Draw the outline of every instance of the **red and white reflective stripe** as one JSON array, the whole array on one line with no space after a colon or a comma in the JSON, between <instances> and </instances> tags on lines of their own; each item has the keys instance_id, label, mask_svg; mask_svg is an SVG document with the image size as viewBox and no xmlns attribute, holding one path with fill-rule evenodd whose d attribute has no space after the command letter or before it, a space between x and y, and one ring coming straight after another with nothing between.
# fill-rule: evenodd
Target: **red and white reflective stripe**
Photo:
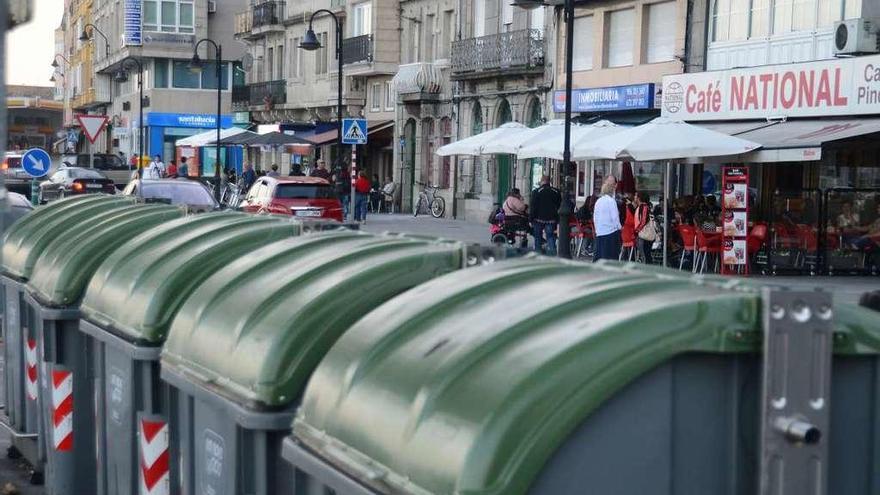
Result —
<instances>
[{"instance_id":1,"label":"red and white reflective stripe","mask_svg":"<svg viewBox=\"0 0 880 495\"><path fill-rule=\"evenodd\" d=\"M58 451L71 451L73 446L73 381L72 372L68 371L58 371L52 370L52 398L53 420L53 440L54 448Z\"/></svg>"},{"instance_id":2,"label":"red and white reflective stripe","mask_svg":"<svg viewBox=\"0 0 880 495\"><path fill-rule=\"evenodd\" d=\"M149 420L141 419L139 427L139 440L141 453L140 476L141 495L166 495L170 494L169 461L169 438L167 422L157 420Z\"/></svg>"},{"instance_id":3,"label":"red and white reflective stripe","mask_svg":"<svg viewBox=\"0 0 880 495\"><path fill-rule=\"evenodd\" d=\"M38 382L36 341L33 339L27 339L25 352L26 362L26 391L28 399L34 401L37 399L38 387Z\"/></svg>"}]
</instances>

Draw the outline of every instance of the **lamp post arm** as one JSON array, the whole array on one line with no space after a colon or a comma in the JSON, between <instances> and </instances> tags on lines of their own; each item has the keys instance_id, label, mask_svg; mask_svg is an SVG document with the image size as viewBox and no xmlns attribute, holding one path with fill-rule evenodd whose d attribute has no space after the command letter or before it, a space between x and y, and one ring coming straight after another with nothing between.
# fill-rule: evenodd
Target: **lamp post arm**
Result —
<instances>
[{"instance_id":1,"label":"lamp post arm","mask_svg":"<svg viewBox=\"0 0 880 495\"><path fill-rule=\"evenodd\" d=\"M85 32L86 29L91 28L93 33L97 33L104 39L105 43L105 58L109 58L110 51L110 47L109 38L99 29L93 23L89 23L84 26L83 31Z\"/></svg>"}]
</instances>

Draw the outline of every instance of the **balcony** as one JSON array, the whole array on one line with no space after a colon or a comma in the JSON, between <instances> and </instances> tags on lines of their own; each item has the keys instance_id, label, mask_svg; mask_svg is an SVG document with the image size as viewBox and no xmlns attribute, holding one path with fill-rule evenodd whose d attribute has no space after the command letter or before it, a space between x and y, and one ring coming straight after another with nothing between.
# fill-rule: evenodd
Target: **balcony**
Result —
<instances>
[{"instance_id":1,"label":"balcony","mask_svg":"<svg viewBox=\"0 0 880 495\"><path fill-rule=\"evenodd\" d=\"M286 80L276 80L251 84L248 86L249 92L249 102L250 106L265 106L269 109L274 108L276 105L285 104L287 100L286 87Z\"/></svg>"},{"instance_id":2,"label":"balcony","mask_svg":"<svg viewBox=\"0 0 880 495\"><path fill-rule=\"evenodd\" d=\"M397 73L392 80L395 92L399 95L400 100L404 102L427 101L433 101L438 100L443 89L443 76L440 68L432 63L417 63L400 65Z\"/></svg>"},{"instance_id":3,"label":"balcony","mask_svg":"<svg viewBox=\"0 0 880 495\"><path fill-rule=\"evenodd\" d=\"M112 101L109 94L109 88L105 87L90 87L92 88L83 89L81 93L77 94L71 100L71 107L76 110L88 110L92 108L107 105Z\"/></svg>"},{"instance_id":4,"label":"balcony","mask_svg":"<svg viewBox=\"0 0 880 495\"><path fill-rule=\"evenodd\" d=\"M364 35L343 39L342 48L342 57L344 65L359 63L370 62L373 60L372 47L372 35Z\"/></svg>"},{"instance_id":5,"label":"balcony","mask_svg":"<svg viewBox=\"0 0 880 495\"><path fill-rule=\"evenodd\" d=\"M259 3L252 6L250 10L236 14L234 21L234 34L238 37L246 39L256 39L267 33L275 31L283 32L285 28L283 24L285 20L285 14L286 2L272 0Z\"/></svg>"},{"instance_id":6,"label":"balcony","mask_svg":"<svg viewBox=\"0 0 880 495\"><path fill-rule=\"evenodd\" d=\"M538 30L522 30L456 41L452 44L452 79L474 79L504 75L515 75L542 72L544 63L544 45L543 34Z\"/></svg>"},{"instance_id":7,"label":"balcony","mask_svg":"<svg viewBox=\"0 0 880 495\"><path fill-rule=\"evenodd\" d=\"M250 88L247 86L233 86L232 91L232 106L234 111L246 111L250 103Z\"/></svg>"}]
</instances>

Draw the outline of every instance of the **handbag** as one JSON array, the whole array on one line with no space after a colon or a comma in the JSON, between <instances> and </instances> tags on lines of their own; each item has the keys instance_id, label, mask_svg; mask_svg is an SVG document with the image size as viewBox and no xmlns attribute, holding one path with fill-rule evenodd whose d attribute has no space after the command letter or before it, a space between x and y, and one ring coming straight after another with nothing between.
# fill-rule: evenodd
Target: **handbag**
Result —
<instances>
[{"instance_id":1,"label":"handbag","mask_svg":"<svg viewBox=\"0 0 880 495\"><path fill-rule=\"evenodd\" d=\"M645 223L644 227L639 231L638 236L641 239L647 241L655 241L657 238L657 233L655 221L653 215L648 214L648 219ZM649 210L649 207L644 209Z\"/></svg>"}]
</instances>

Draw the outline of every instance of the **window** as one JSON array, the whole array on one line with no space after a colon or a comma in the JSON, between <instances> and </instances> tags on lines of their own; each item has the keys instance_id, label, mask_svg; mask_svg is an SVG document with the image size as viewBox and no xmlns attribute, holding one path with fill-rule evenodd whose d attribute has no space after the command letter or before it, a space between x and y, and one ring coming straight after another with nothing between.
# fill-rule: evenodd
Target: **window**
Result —
<instances>
[{"instance_id":1,"label":"window","mask_svg":"<svg viewBox=\"0 0 880 495\"><path fill-rule=\"evenodd\" d=\"M714 0L713 23L713 41L745 40L749 34L749 20L750 0ZM758 3L762 0L754 0Z\"/></svg>"},{"instance_id":2,"label":"window","mask_svg":"<svg viewBox=\"0 0 880 495\"><path fill-rule=\"evenodd\" d=\"M154 88L168 88L168 71L169 61L166 59L154 59L153 66L154 64Z\"/></svg>"},{"instance_id":3,"label":"window","mask_svg":"<svg viewBox=\"0 0 880 495\"><path fill-rule=\"evenodd\" d=\"M216 65L216 61L204 62L204 64L201 72L201 89L217 89ZM228 63L224 62L221 65L221 89L226 90L228 89Z\"/></svg>"},{"instance_id":4,"label":"window","mask_svg":"<svg viewBox=\"0 0 880 495\"><path fill-rule=\"evenodd\" d=\"M633 45L635 22L634 9L630 8L611 12L608 17L609 22L608 24L607 67L616 67L631 66L633 63Z\"/></svg>"},{"instance_id":5,"label":"window","mask_svg":"<svg viewBox=\"0 0 880 495\"><path fill-rule=\"evenodd\" d=\"M589 70L593 69L594 29L594 16L590 16L576 17L573 29L575 34L574 45L579 48L573 52L573 70L578 71Z\"/></svg>"},{"instance_id":6,"label":"window","mask_svg":"<svg viewBox=\"0 0 880 495\"><path fill-rule=\"evenodd\" d=\"M200 89L200 80L201 78L199 73L191 71L189 67L189 61L174 60L173 63L173 82L172 86L175 88L190 89Z\"/></svg>"},{"instance_id":7,"label":"window","mask_svg":"<svg viewBox=\"0 0 880 495\"><path fill-rule=\"evenodd\" d=\"M792 5L793 14L792 21L792 30L797 31L810 30L814 28L816 24L816 0L793 0Z\"/></svg>"},{"instance_id":8,"label":"window","mask_svg":"<svg viewBox=\"0 0 880 495\"><path fill-rule=\"evenodd\" d=\"M385 81L385 111L393 111L395 107L395 99L393 85L391 81Z\"/></svg>"},{"instance_id":9,"label":"window","mask_svg":"<svg viewBox=\"0 0 880 495\"><path fill-rule=\"evenodd\" d=\"M290 61L290 74L292 78L297 78L300 76L299 65L299 59L301 59L300 53L301 49L299 47L300 42L300 38L293 38L290 53L291 60Z\"/></svg>"},{"instance_id":10,"label":"window","mask_svg":"<svg viewBox=\"0 0 880 495\"><path fill-rule=\"evenodd\" d=\"M486 0L474 0L474 14L473 37L480 37L485 35Z\"/></svg>"},{"instance_id":11,"label":"window","mask_svg":"<svg viewBox=\"0 0 880 495\"><path fill-rule=\"evenodd\" d=\"M448 156L444 156L442 160L439 185L440 188L445 189L450 188L451 164L452 157ZM440 128L441 134L441 145L451 144L452 134L452 126L450 118L446 117L441 120Z\"/></svg>"},{"instance_id":12,"label":"window","mask_svg":"<svg viewBox=\"0 0 880 495\"><path fill-rule=\"evenodd\" d=\"M646 56L646 63L666 62L674 60L675 50L675 34L677 29L676 8L675 2L666 2L647 5L648 25Z\"/></svg>"},{"instance_id":13,"label":"window","mask_svg":"<svg viewBox=\"0 0 880 495\"><path fill-rule=\"evenodd\" d=\"M194 4L193 0L143 0L143 31L155 31L178 33L194 33Z\"/></svg>"},{"instance_id":14,"label":"window","mask_svg":"<svg viewBox=\"0 0 880 495\"><path fill-rule=\"evenodd\" d=\"M277 66L277 75L276 79L281 80L285 79L284 66L284 49L283 45L278 45L276 50Z\"/></svg>"},{"instance_id":15,"label":"window","mask_svg":"<svg viewBox=\"0 0 880 495\"><path fill-rule=\"evenodd\" d=\"M452 41L452 37L455 29L453 11L449 10L442 13L443 18L441 30L441 39L439 49L438 57L442 59L447 59L450 57L450 53Z\"/></svg>"},{"instance_id":16,"label":"window","mask_svg":"<svg viewBox=\"0 0 880 495\"><path fill-rule=\"evenodd\" d=\"M425 42L425 62L433 62L435 53L435 16L432 14L426 15L425 28L426 37Z\"/></svg>"},{"instance_id":17,"label":"window","mask_svg":"<svg viewBox=\"0 0 880 495\"><path fill-rule=\"evenodd\" d=\"M770 0L752 0L751 11L751 16L749 34L750 38L766 37L769 33L770 25Z\"/></svg>"},{"instance_id":18,"label":"window","mask_svg":"<svg viewBox=\"0 0 880 495\"><path fill-rule=\"evenodd\" d=\"M372 33L371 25L372 17L372 6L371 2L362 2L364 3L354 4L352 11L352 36L358 36L367 35Z\"/></svg>"},{"instance_id":19,"label":"window","mask_svg":"<svg viewBox=\"0 0 880 495\"><path fill-rule=\"evenodd\" d=\"M535 9L530 12L530 29L538 31L542 34L544 30L545 12L547 7L540 7Z\"/></svg>"},{"instance_id":20,"label":"window","mask_svg":"<svg viewBox=\"0 0 880 495\"><path fill-rule=\"evenodd\" d=\"M327 32L323 32L316 35L322 47L315 51L315 61L316 75L322 75L328 73L328 58L329 48L327 45Z\"/></svg>"},{"instance_id":21,"label":"window","mask_svg":"<svg viewBox=\"0 0 880 495\"><path fill-rule=\"evenodd\" d=\"M373 112L377 112L381 111L382 107L382 89L380 83L373 83L371 89L371 109Z\"/></svg>"},{"instance_id":22,"label":"window","mask_svg":"<svg viewBox=\"0 0 880 495\"><path fill-rule=\"evenodd\" d=\"M511 2L513 0L501 0L501 9L502 25L509 27L513 22L513 6Z\"/></svg>"},{"instance_id":23,"label":"window","mask_svg":"<svg viewBox=\"0 0 880 495\"><path fill-rule=\"evenodd\" d=\"M267 49L266 63L267 61L266 68L265 80L269 81L274 79L274 69L275 63L274 48L271 47Z\"/></svg>"}]
</instances>

